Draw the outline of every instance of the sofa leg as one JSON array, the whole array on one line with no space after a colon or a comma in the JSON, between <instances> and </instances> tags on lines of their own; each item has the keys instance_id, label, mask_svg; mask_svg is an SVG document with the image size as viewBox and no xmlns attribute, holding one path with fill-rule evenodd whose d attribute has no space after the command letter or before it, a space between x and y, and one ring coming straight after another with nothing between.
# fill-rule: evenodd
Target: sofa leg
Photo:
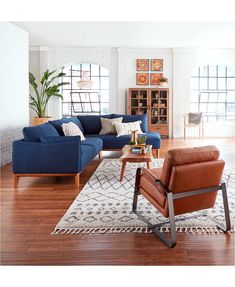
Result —
<instances>
[{"instance_id":1,"label":"sofa leg","mask_svg":"<svg viewBox=\"0 0 235 287\"><path fill-rule=\"evenodd\" d=\"M160 149L157 149L156 154L157 158L161 157L160 156Z\"/></svg>"},{"instance_id":2,"label":"sofa leg","mask_svg":"<svg viewBox=\"0 0 235 287\"><path fill-rule=\"evenodd\" d=\"M99 161L102 161L103 159L102 152L101 150L98 154L99 158Z\"/></svg>"},{"instance_id":3,"label":"sofa leg","mask_svg":"<svg viewBox=\"0 0 235 287\"><path fill-rule=\"evenodd\" d=\"M20 177L16 175L14 175L14 189L18 188L19 179Z\"/></svg>"},{"instance_id":4,"label":"sofa leg","mask_svg":"<svg viewBox=\"0 0 235 287\"><path fill-rule=\"evenodd\" d=\"M153 152L153 157L158 158L160 157L160 149L154 149Z\"/></svg>"},{"instance_id":5,"label":"sofa leg","mask_svg":"<svg viewBox=\"0 0 235 287\"><path fill-rule=\"evenodd\" d=\"M78 188L80 184L80 175L78 172L75 176L75 184Z\"/></svg>"}]
</instances>

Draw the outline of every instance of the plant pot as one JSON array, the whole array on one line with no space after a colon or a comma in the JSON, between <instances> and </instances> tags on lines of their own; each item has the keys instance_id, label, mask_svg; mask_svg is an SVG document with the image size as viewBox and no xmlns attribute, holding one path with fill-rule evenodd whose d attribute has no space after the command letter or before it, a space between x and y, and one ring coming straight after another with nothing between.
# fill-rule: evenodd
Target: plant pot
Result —
<instances>
[{"instance_id":1,"label":"plant pot","mask_svg":"<svg viewBox=\"0 0 235 287\"><path fill-rule=\"evenodd\" d=\"M168 87L168 83L166 82L160 82L160 86L164 88L167 88Z\"/></svg>"},{"instance_id":2,"label":"plant pot","mask_svg":"<svg viewBox=\"0 0 235 287\"><path fill-rule=\"evenodd\" d=\"M52 117L46 117L42 118L36 117L33 119L33 124L32 122L33 126L35 126L40 125L46 123L51 120L52 120Z\"/></svg>"}]
</instances>

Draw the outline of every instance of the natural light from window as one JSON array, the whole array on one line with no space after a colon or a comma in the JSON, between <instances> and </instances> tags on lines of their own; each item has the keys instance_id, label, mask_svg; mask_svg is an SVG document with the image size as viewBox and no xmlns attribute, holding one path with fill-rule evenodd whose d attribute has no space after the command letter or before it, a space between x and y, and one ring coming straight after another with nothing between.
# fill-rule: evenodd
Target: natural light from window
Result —
<instances>
[{"instance_id":1,"label":"natural light from window","mask_svg":"<svg viewBox=\"0 0 235 287\"><path fill-rule=\"evenodd\" d=\"M235 122L235 68L223 65L205 65L193 69L191 75L191 112L202 112L204 116L204 120L207 122L211 122L226 121Z\"/></svg>"}]
</instances>

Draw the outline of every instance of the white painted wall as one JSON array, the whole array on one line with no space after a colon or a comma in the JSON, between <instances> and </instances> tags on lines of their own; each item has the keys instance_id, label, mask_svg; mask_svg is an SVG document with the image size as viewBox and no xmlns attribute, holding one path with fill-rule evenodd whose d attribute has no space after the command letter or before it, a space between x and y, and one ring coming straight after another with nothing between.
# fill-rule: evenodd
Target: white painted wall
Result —
<instances>
[{"instance_id":1,"label":"white painted wall","mask_svg":"<svg viewBox=\"0 0 235 287\"><path fill-rule=\"evenodd\" d=\"M217 64L221 64L229 66L235 66L235 49L194 49L178 48L173 50L173 121L173 137L183 137L183 118L184 114L190 111L190 94L191 84L190 77L192 69L196 67L204 65ZM205 136L210 137L235 137L235 124L227 122L226 124L222 123L209 123L205 125ZM197 129L192 129L188 131L190 136L196 136L198 133Z\"/></svg>"},{"instance_id":2,"label":"white painted wall","mask_svg":"<svg viewBox=\"0 0 235 287\"><path fill-rule=\"evenodd\" d=\"M1 165L11 161L12 146L12 142L17 139L22 138L22 128L28 125L29 118L28 113L28 95L29 91L28 80L28 33L17 27L9 23L2 22L0 25L0 97L0 120L1 124L0 128L1 144Z\"/></svg>"}]
</instances>

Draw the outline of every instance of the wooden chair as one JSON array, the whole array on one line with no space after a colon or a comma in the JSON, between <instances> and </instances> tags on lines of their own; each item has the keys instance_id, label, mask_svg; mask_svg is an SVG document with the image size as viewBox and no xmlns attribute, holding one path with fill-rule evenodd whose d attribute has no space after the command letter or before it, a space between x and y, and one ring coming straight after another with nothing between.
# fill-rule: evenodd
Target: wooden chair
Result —
<instances>
[{"instance_id":1,"label":"wooden chair","mask_svg":"<svg viewBox=\"0 0 235 287\"><path fill-rule=\"evenodd\" d=\"M170 247L176 246L176 238L175 215L179 215L196 211L212 208L215 203L218 191L222 191L225 219L225 226L211 218L210 220L219 228L226 232L231 228L227 193L225 183L221 183L221 178L224 167L224 161L219 159L219 152L217 148L213 146L205 146L205 147L178 149L170 150L166 155L162 168L147 169L141 168L137 169L135 186L132 210L140 219L148 225L156 235ZM149 222L141 213L137 211L137 202L139 193L143 196L165 217L170 219L166 221L155 225ZM167 223L170 223L170 238L166 238L163 232L158 231L160 227Z\"/></svg>"},{"instance_id":2,"label":"wooden chair","mask_svg":"<svg viewBox=\"0 0 235 287\"><path fill-rule=\"evenodd\" d=\"M201 119L201 120L199 124L189 123L189 113L186 113L184 116L184 141L186 138L186 129L189 128L198 128L199 130L199 138L204 138L204 119L202 114Z\"/></svg>"}]
</instances>

